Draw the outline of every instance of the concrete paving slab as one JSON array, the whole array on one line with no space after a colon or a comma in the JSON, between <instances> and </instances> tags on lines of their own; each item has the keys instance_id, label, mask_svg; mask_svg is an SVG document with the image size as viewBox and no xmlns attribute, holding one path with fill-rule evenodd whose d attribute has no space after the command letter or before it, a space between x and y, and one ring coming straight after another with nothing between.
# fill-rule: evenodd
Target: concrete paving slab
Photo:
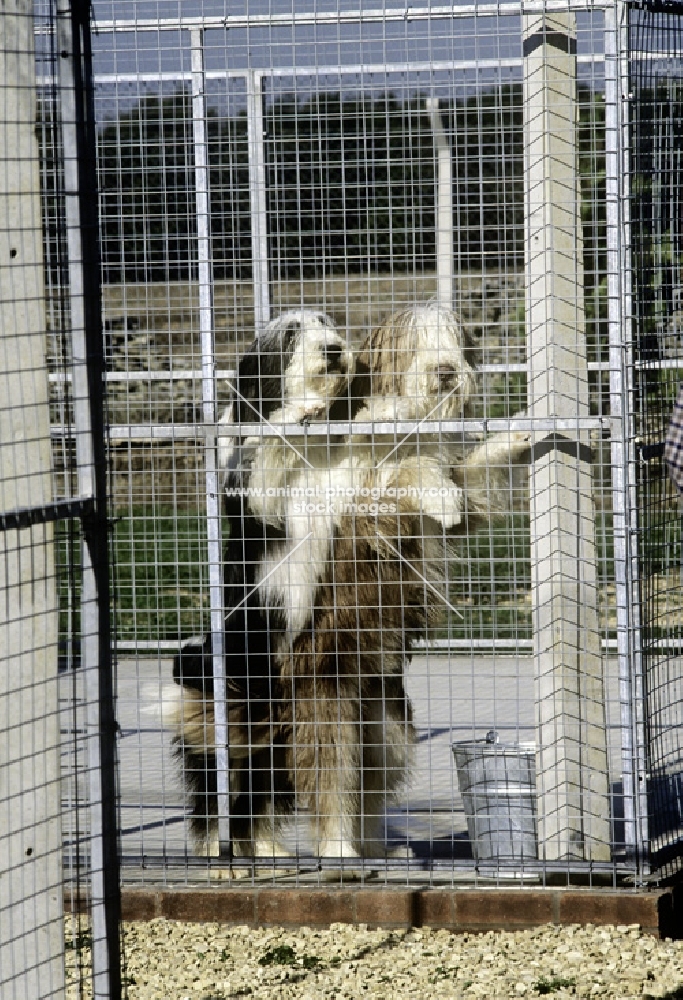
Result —
<instances>
[{"instance_id":1,"label":"concrete paving slab","mask_svg":"<svg viewBox=\"0 0 683 1000\"><path fill-rule=\"evenodd\" d=\"M409 842L418 858L442 860L472 857L451 746L457 740L481 739L493 728L504 742L531 741L535 737L533 660L531 656L503 655L450 655L439 652L415 655L407 672L406 686L413 705L418 739L414 766L403 794L387 810L387 839L394 844ZM171 734L160 725L157 711L162 686L171 683L171 660L167 657L124 657L117 664L117 716L121 729L120 740L121 840L124 859L169 857L179 861L190 850L181 776L172 755ZM621 776L621 741L619 691L615 657L605 657L611 784L616 788ZM71 702L74 692L82 697L79 677L74 689L72 675L62 675L62 731L68 734L62 761L65 771L72 770L76 754L84 762L82 741L83 713L73 713ZM304 820L284 831L288 847L307 848ZM67 782L73 806L76 784ZM74 727L82 729L73 739ZM67 794L66 811L71 809Z\"/></svg>"}]
</instances>

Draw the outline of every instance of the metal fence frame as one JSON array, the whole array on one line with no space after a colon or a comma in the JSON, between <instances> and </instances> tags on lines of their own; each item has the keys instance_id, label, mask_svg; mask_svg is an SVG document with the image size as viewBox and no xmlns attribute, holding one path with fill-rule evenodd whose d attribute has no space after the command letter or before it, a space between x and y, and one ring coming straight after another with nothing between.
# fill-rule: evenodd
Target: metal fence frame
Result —
<instances>
[{"instance_id":1,"label":"metal fence frame","mask_svg":"<svg viewBox=\"0 0 683 1000\"><path fill-rule=\"evenodd\" d=\"M120 900L114 687L112 660L107 462L103 399L103 359L91 56L90 45L90 7L87 0L62 0L41 10L37 37L52 38L60 58L51 64L53 93L58 94L59 120L52 121L55 152L62 151L54 165L56 186L63 185L59 192L67 258L63 262L65 284L59 291L69 326L61 332L69 342L68 379L72 387L75 489L72 494L31 505L30 487L26 492L27 504L0 512L0 530L4 541L15 536L26 544L26 533L36 527L73 523L81 540L80 645L86 707L85 770L87 797L84 813L86 831L73 847L81 861L79 871L70 870L69 848L65 848L61 866L63 895L76 911L83 909L91 917L93 997L109 998L121 995ZM63 986L30 977L40 974L47 944L39 940L47 923L31 905L34 888L28 887L26 901L8 897L9 910L3 914L16 937L13 944L4 940L6 963L0 971L4 989L23 996L53 989L50 995L63 996ZM24 26L23 58L32 51L33 15L29 4L18 3L3 16ZM17 218L34 219L41 192L24 187L23 192L3 190L5 197L24 198L13 205ZM36 746L41 747L41 732L47 720L60 720L57 701L34 719ZM7 336L21 332L15 327L14 300L3 301ZM35 164L18 159L7 172L30 171ZM27 364L44 351L26 340ZM8 92L22 87L23 80L4 79L0 84ZM5 466L2 477L21 475L21 469ZM36 79L27 83L27 94L36 96ZM38 849L35 864L43 867L48 861ZM40 588L40 576L22 582ZM47 340L44 329L25 331ZM16 138L7 127L8 152ZM63 967L64 943L62 938L58 955ZM20 125L34 131L28 116ZM53 667L57 670L57 645L55 639ZM57 674L51 680L57 693Z\"/></svg>"},{"instance_id":2,"label":"metal fence frame","mask_svg":"<svg viewBox=\"0 0 683 1000\"><path fill-rule=\"evenodd\" d=\"M533 420L535 429L564 435L608 430L611 440L618 626L617 649L621 686L626 851L641 875L646 874L647 812L644 788L645 749L637 595L638 562L631 545L636 518L633 472L635 455L629 405L631 358L622 338L629 311L628 266L628 173L623 169L628 153L628 127L622 97L628 62L626 5L607 0L598 5L604 12L607 167L607 206L610 355L609 365L611 417L555 417ZM114 436L151 440L202 436L206 449L208 557L216 691L221 691L221 606L222 600L220 518L215 462L215 378L231 377L230 371L215 371L214 361L209 203L205 130L207 81L213 78L242 77L246 80L253 275L256 330L262 328L270 317L263 125L263 85L270 76L313 75L313 69L206 71L203 55L204 31L278 23L278 15L229 15L225 18L203 18L98 22L100 34L124 31L182 31L189 34L192 71L174 74L174 79L191 82L198 229L199 315L203 369L193 374L202 381L204 428L188 426L129 425L112 428ZM282 23L317 24L340 20L352 22L403 19L405 12L392 10L328 15L326 11L287 14ZM450 16L456 18L520 12L519 4L488 6L478 4L411 12L411 18ZM515 430L524 425L524 421L502 420L439 422L440 432ZM531 21L534 15L596 9L596 5L581 1L566 3L525 3L524 14ZM452 228L439 226L443 247L438 255L441 289L451 283L447 257L452 261ZM441 206L441 218L452 209L447 197L450 160L440 153L438 192L446 199ZM226 757L219 753L219 793L227 804ZM219 708L216 722L219 745L224 746L225 720ZM440 141L437 110L432 103L430 110L437 147ZM392 69L383 64L362 67L364 71ZM310 428L311 435L345 428ZM605 370L604 362L592 362L588 370ZM187 377L188 372L168 373L169 378ZM340 67L340 73L352 73L355 67ZM396 428L405 434L415 427ZM144 80L153 81L155 74L146 74ZM220 839L227 841L227 824ZM438 295L449 298L447 290Z\"/></svg>"},{"instance_id":3,"label":"metal fence frame","mask_svg":"<svg viewBox=\"0 0 683 1000\"><path fill-rule=\"evenodd\" d=\"M76 460L83 539L81 597L81 668L84 674L87 705L90 833L90 905L92 917L93 997L116 997L121 991L120 928L120 897L116 755L116 732L112 646L107 458L105 422L102 390L104 367L99 261L99 237L89 0L59 0L57 7L61 133L64 161L64 201L68 259L68 277Z\"/></svg>"},{"instance_id":4,"label":"metal fence frame","mask_svg":"<svg viewBox=\"0 0 683 1000\"><path fill-rule=\"evenodd\" d=\"M75 524L81 537L80 656L86 711L88 850L77 860L86 874L73 901L86 909L91 919L93 996L103 999L122 995L119 817L117 803L117 731L111 612L112 606L107 434L138 441L195 440L204 448L208 571L216 714L219 838L226 848L230 841L227 729L223 664L223 567L219 470L217 466L217 378L231 378L233 371L217 370L213 292L209 150L207 131L207 80L242 77L246 87L255 328L260 331L271 317L264 125L264 87L270 77L325 73L323 68L208 71L205 64L204 31L278 23L279 15L99 22L99 33L177 31L189 34L190 69L172 78L190 85L201 357L199 370L142 374L177 380L190 378L201 383L202 425L125 424L106 429L102 396L105 383L140 378L140 372L105 373L96 176L97 143L89 0L55 0L52 27L59 60L37 86L52 88L58 98L64 240L67 264L63 277L71 355L69 371L73 404L72 422L52 427L52 437L74 443L76 478L74 495L0 512L2 537L61 521ZM600 877L632 876L638 885L648 881L652 867L648 805L649 754L647 709L648 651L643 645L644 611L640 577L638 467L641 460L634 407L636 374L648 361L638 357L629 332L637 322L632 275L631 245L630 13L642 5L623 0L533 0L529 3L474 4L410 10L411 19L522 14L529 32L556 30L565 15L598 8L604 13L607 275L609 361L588 362L587 370L609 374L610 417L551 413L543 417L475 419L353 427L355 431L478 433L527 429L579 438L592 430L609 437L612 473L613 525L624 817L623 858L618 864L598 856L523 863L528 874ZM437 167L436 257L439 301L450 305L453 281L453 244L451 162L436 99L430 98L425 109L431 118ZM404 21L404 8L378 11L311 12L282 15L282 23L312 24ZM349 433L349 423L310 426L310 436ZM360 67L338 67L340 75L392 69L385 63ZM446 68L481 68L481 64L463 60ZM515 649L533 649L533 641L515 640ZM448 861L443 867L470 869L473 865ZM151 73L145 77L150 83L171 75ZM653 6L672 14L671 3ZM225 428L239 437L244 427ZM460 648L447 640L444 649ZM508 62L523 66L523 57Z\"/></svg>"}]
</instances>

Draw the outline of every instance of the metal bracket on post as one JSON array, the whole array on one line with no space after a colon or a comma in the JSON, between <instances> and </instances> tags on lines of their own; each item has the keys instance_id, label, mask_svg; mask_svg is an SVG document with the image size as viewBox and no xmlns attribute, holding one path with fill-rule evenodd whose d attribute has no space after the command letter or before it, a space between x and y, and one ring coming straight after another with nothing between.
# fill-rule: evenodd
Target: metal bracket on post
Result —
<instances>
[{"instance_id":1,"label":"metal bracket on post","mask_svg":"<svg viewBox=\"0 0 683 1000\"><path fill-rule=\"evenodd\" d=\"M231 851L228 744L224 636L224 602L222 556L220 488L217 461L214 314L211 245L208 138L206 133L207 111L206 106L203 29L191 29L192 108L197 234L199 317L202 365L202 397L204 422L212 427L212 432L207 434L205 456L208 555L210 598L210 626L212 641L215 744L218 820L218 843L210 846L210 853L230 856Z\"/></svg>"},{"instance_id":2,"label":"metal bracket on post","mask_svg":"<svg viewBox=\"0 0 683 1000\"><path fill-rule=\"evenodd\" d=\"M247 120L252 259L252 280L254 299L254 323L256 335L260 334L270 319L270 296L268 254L267 202L264 138L263 93L263 72L247 71Z\"/></svg>"},{"instance_id":3,"label":"metal bracket on post","mask_svg":"<svg viewBox=\"0 0 683 1000\"><path fill-rule=\"evenodd\" d=\"M431 124L437 161L437 202L436 221L437 296L438 302L443 307L449 309L453 308L453 265L454 253L453 230L452 153L441 117L438 98L426 98L426 108Z\"/></svg>"}]
</instances>

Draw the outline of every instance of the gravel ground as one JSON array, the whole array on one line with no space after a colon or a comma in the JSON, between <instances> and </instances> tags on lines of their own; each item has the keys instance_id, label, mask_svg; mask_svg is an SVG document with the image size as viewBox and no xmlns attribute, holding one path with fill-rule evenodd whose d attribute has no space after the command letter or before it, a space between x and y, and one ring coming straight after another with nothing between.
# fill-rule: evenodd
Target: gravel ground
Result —
<instances>
[{"instance_id":1,"label":"gravel ground","mask_svg":"<svg viewBox=\"0 0 683 1000\"><path fill-rule=\"evenodd\" d=\"M319 998L403 1000L409 998L449 998L503 1000L551 995L557 998L609 998L615 1000L638 998L683 998L683 941L662 941L641 933L637 926L544 926L524 931L458 935L444 930L419 929L408 931L369 930L366 926L333 925L326 930L236 927L223 924L192 924L159 919L125 925L126 976L129 1000L229 1000L248 997L252 1000L315 1000ZM73 926L67 927L67 958L70 981L68 997L79 997ZM87 945L88 936L81 927L81 941Z\"/></svg>"}]
</instances>

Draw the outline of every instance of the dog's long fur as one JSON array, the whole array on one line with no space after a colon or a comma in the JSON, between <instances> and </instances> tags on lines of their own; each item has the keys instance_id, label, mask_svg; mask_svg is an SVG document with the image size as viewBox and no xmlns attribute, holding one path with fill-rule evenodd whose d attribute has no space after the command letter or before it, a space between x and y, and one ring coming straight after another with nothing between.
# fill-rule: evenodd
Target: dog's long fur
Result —
<instances>
[{"instance_id":1,"label":"dog's long fur","mask_svg":"<svg viewBox=\"0 0 683 1000\"><path fill-rule=\"evenodd\" d=\"M341 465L351 470L357 487L395 500L394 511L344 514L336 521L333 552L315 596L313 616L292 638L291 648L281 653L281 719L286 763L297 803L309 811L317 854L322 857L354 857L381 852L386 801L404 781L410 767L414 737L411 707L404 688L404 671L413 644L441 613L449 539L506 508L505 475L487 463L488 457L507 466L529 448L528 435L501 436L477 448L457 465L447 446L406 438L398 446L359 434L350 440ZM474 387L473 374L465 360L459 324L451 312L432 305L397 313L371 335L361 351L360 361L368 369L373 391L355 420L460 418Z\"/></svg>"},{"instance_id":2,"label":"dog's long fur","mask_svg":"<svg viewBox=\"0 0 683 1000\"><path fill-rule=\"evenodd\" d=\"M278 795L275 803L271 775L280 772L277 741L273 739L274 664L273 645L287 623L286 592L267 602L257 586L261 569L286 541L285 527L253 516L246 500L253 449L221 434L219 452L225 475L224 511L229 526L224 553L225 658L231 802L231 829L235 854L272 853L272 843L262 843L260 816L271 816L264 828L271 829L274 808L287 808L290 798L284 771L277 781ZM240 360L233 389L233 400L221 419L221 424L254 424L254 428L310 419L322 412L326 414L336 398L341 403L339 418L348 414L344 407L350 376L351 357L333 322L321 312L297 311L284 314L272 321ZM210 634L201 642L186 643L174 661L173 678L177 686L164 691L163 719L175 731L176 752L182 764L185 785L192 803L191 832L199 853L215 853L216 781L213 706L213 654Z\"/></svg>"},{"instance_id":3,"label":"dog's long fur","mask_svg":"<svg viewBox=\"0 0 683 1000\"><path fill-rule=\"evenodd\" d=\"M330 403L349 385L351 357L333 322L322 313L298 311L285 313L270 323L240 360L233 388L233 400L219 422L224 426L232 423L260 428L265 424L302 421L330 408ZM225 472L224 512L229 528L224 554L227 675L243 682L247 677L258 689L268 685L270 657L267 635L282 626L283 617L278 606L265 608L255 587L258 568L266 556L284 537L284 525L252 515L244 493L250 484L252 450L227 435L219 435L219 461ZM210 694L212 689L211 647L207 642L187 645L173 667L176 683Z\"/></svg>"},{"instance_id":4,"label":"dog's long fur","mask_svg":"<svg viewBox=\"0 0 683 1000\"><path fill-rule=\"evenodd\" d=\"M248 467L248 482L262 491L251 498L245 524L263 537L250 581L256 589L255 607L266 620L268 643L262 666L269 687L248 700L252 725L244 727L244 709L228 733L234 806L245 805L245 822L232 828L243 853L272 853L275 822L295 804L309 811L318 856L356 856L377 851L386 800L406 778L414 739L411 708L402 679L412 644L439 613L449 535L468 530L503 507L505 475L488 468L489 456L507 465L530 445L525 436L491 438L459 463L444 444L428 444L410 435L397 444L359 434L307 446L305 434L288 443L256 434L241 446L223 451L224 465ZM368 337L357 362L366 394L355 421L447 419L461 416L474 386L474 374L465 360L460 327L452 313L432 305L396 313ZM355 511L336 494L320 514L298 511L291 491L310 489L315 497L343 488L356 490L356 505L363 489L396 501L381 513ZM195 727L178 716L175 724L182 746L196 730L195 760L211 773L213 708L206 683ZM284 366L281 405L262 415L273 424L322 416L345 386L318 395L314 411L304 412L299 401L302 394L287 386L288 368ZM215 815L215 792L208 781L195 792L195 806ZM248 642L260 642L248 617L238 619ZM246 797L236 775L251 772L252 794ZM229 720L236 713L229 701ZM346 362L347 388L351 365Z\"/></svg>"}]
</instances>

